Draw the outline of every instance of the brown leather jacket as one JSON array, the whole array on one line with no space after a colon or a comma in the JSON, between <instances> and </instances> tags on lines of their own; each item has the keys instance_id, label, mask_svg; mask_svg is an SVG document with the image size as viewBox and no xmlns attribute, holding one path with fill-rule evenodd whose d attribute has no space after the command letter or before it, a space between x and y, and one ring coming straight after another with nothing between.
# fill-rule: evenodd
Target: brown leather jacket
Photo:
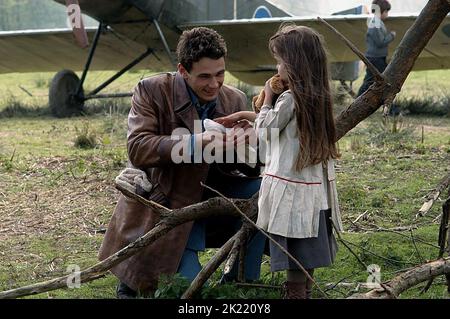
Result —
<instances>
[{"instance_id":1,"label":"brown leather jacket","mask_svg":"<svg viewBox=\"0 0 450 319\"><path fill-rule=\"evenodd\" d=\"M205 182L208 174L209 165L204 163L198 164L174 164L171 159L172 146L175 142L170 137L174 129L184 127L193 133L194 121L199 116L192 103L183 78L178 72L157 75L143 80L135 88L128 120L128 151L129 161L133 166L146 171L152 183L159 185L149 198L170 208L179 208L201 201L203 190L199 182ZM147 291L156 289L159 275L164 274L173 274L177 271L192 225L192 221L177 227L135 255L122 262L111 270L119 279L134 290ZM99 259L102 260L115 253L152 229L159 220L157 215L153 211L134 200L121 195L110 222L99 253ZM243 92L223 84L219 94L213 118L222 116L246 109L246 98Z\"/></svg>"}]
</instances>

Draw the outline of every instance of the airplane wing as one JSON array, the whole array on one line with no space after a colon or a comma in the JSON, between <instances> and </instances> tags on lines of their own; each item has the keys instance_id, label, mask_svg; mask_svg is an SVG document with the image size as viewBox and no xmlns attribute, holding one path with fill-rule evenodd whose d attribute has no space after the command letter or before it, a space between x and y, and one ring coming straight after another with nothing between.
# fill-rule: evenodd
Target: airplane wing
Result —
<instances>
[{"instance_id":1,"label":"airplane wing","mask_svg":"<svg viewBox=\"0 0 450 319\"><path fill-rule=\"evenodd\" d=\"M282 22L293 22L297 24L312 27L324 36L329 53L330 62L347 62L359 60L355 54L346 46L342 40L315 17L288 17L284 18L268 18L258 19L213 21L190 23L179 26L182 30L198 26L205 26L213 28L223 35L227 43L228 49L227 70L243 81L253 84L259 84L272 75L275 69L275 62L268 51L268 40L276 31ZM450 68L450 16L447 16L416 62L414 70L445 69ZM361 51L365 53L365 37L369 15L333 15L335 16L322 17L353 42ZM396 39L389 46L390 56L394 52L406 32L416 19L417 15L398 15L389 17L385 24L389 30L397 31Z\"/></svg>"},{"instance_id":2,"label":"airplane wing","mask_svg":"<svg viewBox=\"0 0 450 319\"><path fill-rule=\"evenodd\" d=\"M315 17L287 17L283 18L268 18L194 22L177 26L181 30L199 26L208 26L222 34L227 42L228 50L227 69L241 80L250 84L260 85L275 72L275 62L268 51L268 40L276 31L282 22L292 22L314 28L324 36L330 55L330 62L348 62L358 60L353 52L332 32ZM73 40L72 31L68 29L48 30L16 31L0 32L0 73L19 72L37 72L60 71L62 67L74 70L82 70L86 62L89 50L78 48ZM150 69L154 71L164 71L172 68L155 27L147 22L113 25L102 34L90 70L117 70L122 68L150 47L157 53L148 57L135 67L135 69ZM414 70L441 69L450 68L450 15L446 18L416 62ZM368 15L334 15L335 16L322 17L352 41L363 53L365 50L365 37ZM413 23L417 17L416 15L399 15L390 17L386 23L389 30L395 30L397 34L396 40L389 45L391 55L407 30ZM162 26L173 54L179 34L173 30ZM96 30L90 27L87 32L91 42Z\"/></svg>"},{"instance_id":3,"label":"airplane wing","mask_svg":"<svg viewBox=\"0 0 450 319\"><path fill-rule=\"evenodd\" d=\"M47 30L13 31L0 32L0 73L19 72L37 72L60 71L62 67L74 70L83 70L88 54L88 49L82 49L75 44L73 37L72 30L68 29L53 29ZM121 35L107 30L101 36L96 53L92 62L91 69L96 70L119 70L142 53L146 51L146 46ZM136 68L145 68L150 65L154 66L159 64L155 56L149 56ZM91 42L97 29L95 28L88 28L87 32Z\"/></svg>"}]
</instances>

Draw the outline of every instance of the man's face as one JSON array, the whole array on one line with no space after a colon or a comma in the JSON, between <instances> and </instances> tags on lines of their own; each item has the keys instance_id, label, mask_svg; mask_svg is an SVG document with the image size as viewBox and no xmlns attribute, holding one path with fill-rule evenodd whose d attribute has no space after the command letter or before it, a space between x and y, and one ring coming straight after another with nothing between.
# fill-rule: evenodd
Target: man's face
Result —
<instances>
[{"instance_id":1,"label":"man's face","mask_svg":"<svg viewBox=\"0 0 450 319\"><path fill-rule=\"evenodd\" d=\"M223 57L216 60L205 57L196 62L193 63L191 71L189 72L180 64L178 65L178 69L187 83L197 96L202 104L213 100L217 98L221 87L223 85L225 73L225 62Z\"/></svg>"},{"instance_id":2,"label":"man's face","mask_svg":"<svg viewBox=\"0 0 450 319\"><path fill-rule=\"evenodd\" d=\"M389 11L385 10L387 11L383 11L381 15L381 20L383 20L387 19L389 15Z\"/></svg>"}]
</instances>

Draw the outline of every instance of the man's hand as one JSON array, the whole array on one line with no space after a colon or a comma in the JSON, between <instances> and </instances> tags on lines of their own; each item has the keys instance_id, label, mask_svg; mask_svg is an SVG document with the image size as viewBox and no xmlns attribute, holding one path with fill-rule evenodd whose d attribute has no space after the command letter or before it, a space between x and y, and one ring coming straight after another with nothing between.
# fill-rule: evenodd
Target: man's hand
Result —
<instances>
[{"instance_id":1,"label":"man's hand","mask_svg":"<svg viewBox=\"0 0 450 319\"><path fill-rule=\"evenodd\" d=\"M241 121L233 126L232 130L227 134L227 139L229 142L233 142L233 146L237 147L243 144L248 144L252 145L256 147L257 143L257 137L256 132L252 125L247 121Z\"/></svg>"},{"instance_id":2,"label":"man's hand","mask_svg":"<svg viewBox=\"0 0 450 319\"><path fill-rule=\"evenodd\" d=\"M204 147L210 143L221 143L224 150L228 147L233 146L235 147L242 144L252 144L256 145L257 136L255 131L253 127L249 122L244 120L239 122L232 127L226 134L216 131L206 131L195 136L196 140L196 143L200 143Z\"/></svg>"},{"instance_id":3,"label":"man's hand","mask_svg":"<svg viewBox=\"0 0 450 319\"><path fill-rule=\"evenodd\" d=\"M210 143L214 142L215 143L222 143L224 147L227 142L226 134L216 131L203 131L205 132L201 133L195 135L196 143L201 143L202 147L204 147Z\"/></svg>"}]
</instances>

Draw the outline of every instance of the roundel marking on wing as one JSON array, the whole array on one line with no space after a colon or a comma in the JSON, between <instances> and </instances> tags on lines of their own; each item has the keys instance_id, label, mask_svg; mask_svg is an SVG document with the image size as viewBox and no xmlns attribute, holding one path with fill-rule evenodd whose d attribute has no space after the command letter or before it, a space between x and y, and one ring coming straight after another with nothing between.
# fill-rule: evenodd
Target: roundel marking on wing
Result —
<instances>
[{"instance_id":1,"label":"roundel marking on wing","mask_svg":"<svg viewBox=\"0 0 450 319\"><path fill-rule=\"evenodd\" d=\"M259 6L255 11L253 15L253 18L271 18L272 16L272 15L269 9L265 6Z\"/></svg>"}]
</instances>

